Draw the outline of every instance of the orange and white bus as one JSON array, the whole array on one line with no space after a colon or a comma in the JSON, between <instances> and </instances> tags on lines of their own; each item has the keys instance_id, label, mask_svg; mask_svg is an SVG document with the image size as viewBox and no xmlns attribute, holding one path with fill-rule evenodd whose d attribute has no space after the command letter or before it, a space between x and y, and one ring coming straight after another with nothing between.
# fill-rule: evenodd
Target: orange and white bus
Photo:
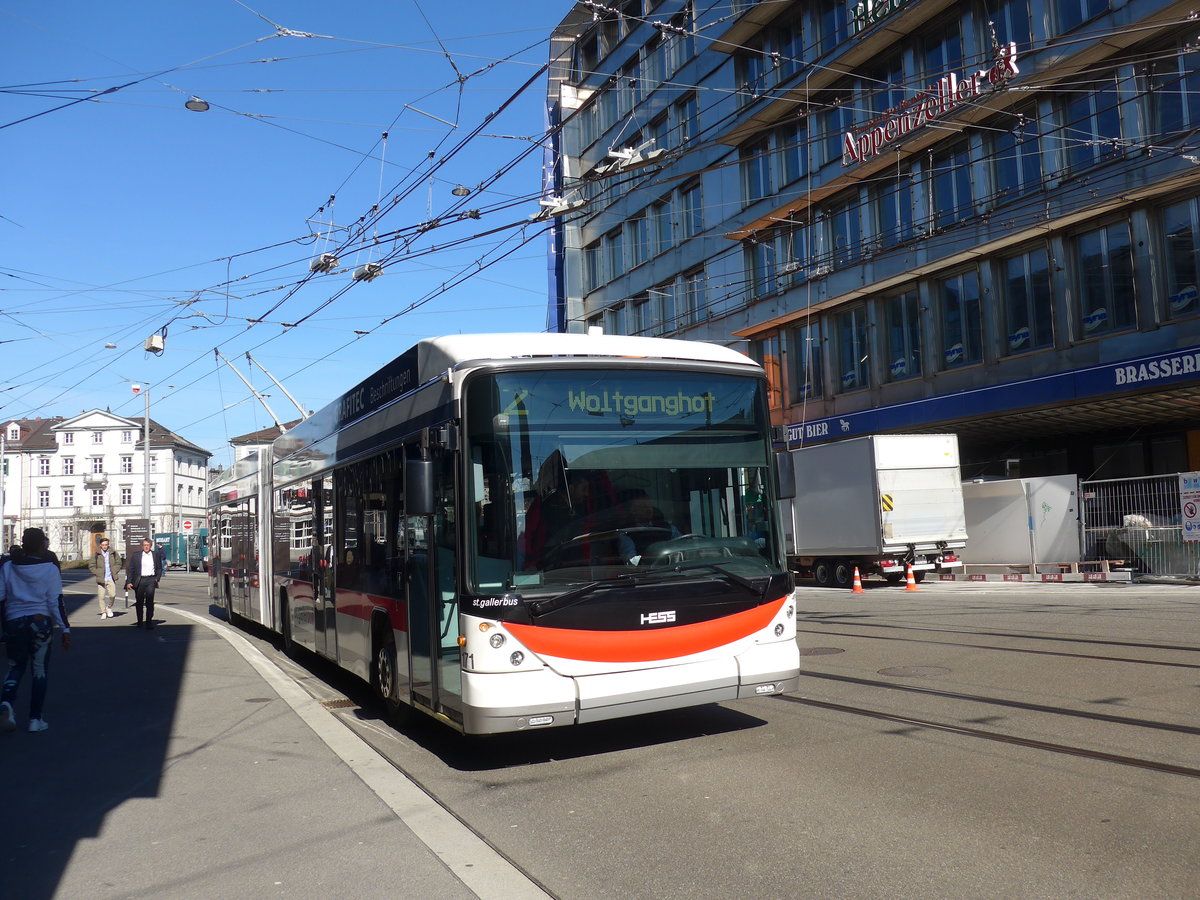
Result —
<instances>
[{"instance_id":1,"label":"orange and white bus","mask_svg":"<svg viewBox=\"0 0 1200 900\"><path fill-rule=\"evenodd\" d=\"M799 667L792 576L784 567L764 375L757 363L726 347L693 342L587 334L462 335L424 340L278 439L269 459L243 459L210 489L211 591L233 619L253 620L279 633L286 648L304 647L370 682L395 716L421 710L466 733L495 733L589 722L652 711L780 693L797 687Z\"/></svg>"}]
</instances>

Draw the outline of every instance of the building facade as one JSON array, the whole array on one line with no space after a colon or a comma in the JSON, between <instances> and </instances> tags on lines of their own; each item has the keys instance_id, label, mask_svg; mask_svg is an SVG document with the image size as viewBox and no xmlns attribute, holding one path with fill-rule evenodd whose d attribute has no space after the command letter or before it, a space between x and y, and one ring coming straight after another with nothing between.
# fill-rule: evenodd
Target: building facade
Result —
<instances>
[{"instance_id":1,"label":"building facade","mask_svg":"<svg viewBox=\"0 0 1200 900\"><path fill-rule=\"evenodd\" d=\"M820 0L789 2L634 1L576 4L554 34L548 104L553 136L549 186L563 214L555 219L551 328L651 334L733 343L763 362L772 381L773 416L787 447L878 432L947 431L959 434L965 477L1070 474L1092 479L1200 470L1200 24L1189 4L1151 0Z\"/></svg>"},{"instance_id":2,"label":"building facade","mask_svg":"<svg viewBox=\"0 0 1200 900\"><path fill-rule=\"evenodd\" d=\"M52 548L64 561L90 556L102 535L124 546L128 521L143 519L147 460L142 419L130 419L102 410L93 410L71 418L13 420L3 424L5 473L3 487L4 548L19 540L25 527L41 527L49 536ZM152 533L182 532L188 522L196 531L204 524L209 453L150 420L149 505Z\"/></svg>"}]
</instances>

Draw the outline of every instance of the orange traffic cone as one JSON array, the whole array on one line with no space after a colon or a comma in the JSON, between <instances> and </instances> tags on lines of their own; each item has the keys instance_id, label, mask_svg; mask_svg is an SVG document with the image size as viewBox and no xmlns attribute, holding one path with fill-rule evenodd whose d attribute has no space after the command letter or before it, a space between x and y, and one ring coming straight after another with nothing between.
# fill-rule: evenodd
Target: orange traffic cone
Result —
<instances>
[{"instance_id":1,"label":"orange traffic cone","mask_svg":"<svg viewBox=\"0 0 1200 900\"><path fill-rule=\"evenodd\" d=\"M908 564L906 568L906 583L905 592L911 592L920 591L915 582L912 565Z\"/></svg>"},{"instance_id":2,"label":"orange traffic cone","mask_svg":"<svg viewBox=\"0 0 1200 900\"><path fill-rule=\"evenodd\" d=\"M859 570L855 565L853 573L853 580L852 593L859 594L864 593Z\"/></svg>"}]
</instances>

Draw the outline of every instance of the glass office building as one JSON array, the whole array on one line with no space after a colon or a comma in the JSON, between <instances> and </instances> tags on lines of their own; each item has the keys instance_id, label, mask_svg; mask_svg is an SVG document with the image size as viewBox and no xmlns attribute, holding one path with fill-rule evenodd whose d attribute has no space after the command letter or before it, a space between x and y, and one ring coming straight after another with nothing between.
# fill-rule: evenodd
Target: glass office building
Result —
<instances>
[{"instance_id":1,"label":"glass office building","mask_svg":"<svg viewBox=\"0 0 1200 900\"><path fill-rule=\"evenodd\" d=\"M554 34L547 102L551 126L546 178L554 225L550 328L670 336L732 344L761 360L772 379L773 418L790 447L877 432L947 431L959 434L966 476L1078 473L1086 479L1200 470L1200 23L1189 4L1147 0L793 0L632 0L575 4Z\"/></svg>"}]
</instances>

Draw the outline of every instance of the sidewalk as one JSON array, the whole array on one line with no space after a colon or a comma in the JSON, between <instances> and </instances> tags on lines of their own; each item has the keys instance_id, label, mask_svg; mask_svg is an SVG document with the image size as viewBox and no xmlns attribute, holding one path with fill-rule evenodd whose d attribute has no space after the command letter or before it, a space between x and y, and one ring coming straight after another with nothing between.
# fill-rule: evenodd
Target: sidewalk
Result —
<instances>
[{"instance_id":1,"label":"sidewalk","mask_svg":"<svg viewBox=\"0 0 1200 900\"><path fill-rule=\"evenodd\" d=\"M91 584L67 572L66 600L72 623L73 648L65 653L56 639L50 666L46 733L27 734L29 675L24 678L16 705L18 731L0 735L5 839L0 844L0 882L5 896L25 898L121 898L138 897L259 898L544 896L329 714L232 629L214 617L205 601L177 603L162 591L153 632L135 628L132 607L111 620L97 617Z\"/></svg>"}]
</instances>

